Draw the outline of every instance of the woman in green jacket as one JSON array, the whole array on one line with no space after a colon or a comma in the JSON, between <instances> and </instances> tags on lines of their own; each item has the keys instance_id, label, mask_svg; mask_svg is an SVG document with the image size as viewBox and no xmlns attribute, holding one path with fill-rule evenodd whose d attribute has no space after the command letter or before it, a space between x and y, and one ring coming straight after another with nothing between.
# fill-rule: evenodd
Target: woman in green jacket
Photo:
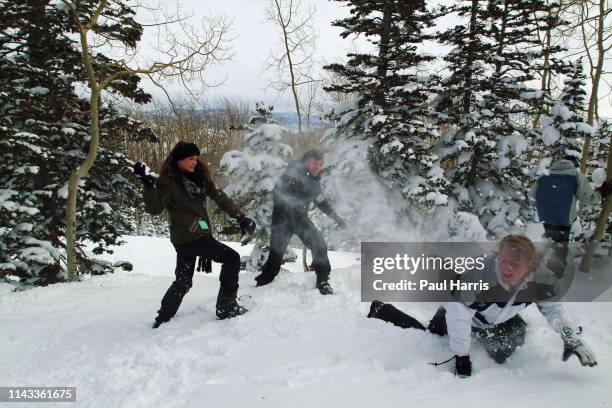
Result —
<instances>
[{"instance_id":1,"label":"woman in green jacket","mask_svg":"<svg viewBox=\"0 0 612 408\"><path fill-rule=\"evenodd\" d=\"M179 141L163 163L158 180L147 174L143 163L135 163L134 170L144 183L144 199L147 212L155 215L167 210L170 220L170 239L177 252L176 278L163 297L153 328L170 320L176 313L184 296L191 287L197 257L214 261L222 264L221 271L219 279L221 283L216 305L216 315L218 319L231 318L245 313L248 310L237 303L238 278L241 258L237 252L214 238L211 229L211 225L206 206L206 197L213 199L221 209L239 221L242 233L252 233L256 227L254 221L246 217L229 197L214 185L207 165L199 159L200 152L196 144Z\"/></svg>"}]
</instances>

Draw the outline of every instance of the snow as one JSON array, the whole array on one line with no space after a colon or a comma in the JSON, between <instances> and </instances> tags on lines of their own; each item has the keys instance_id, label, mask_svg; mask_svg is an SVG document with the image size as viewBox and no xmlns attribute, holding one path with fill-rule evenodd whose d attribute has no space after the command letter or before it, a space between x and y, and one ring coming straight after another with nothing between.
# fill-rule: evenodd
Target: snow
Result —
<instances>
[{"instance_id":1,"label":"snow","mask_svg":"<svg viewBox=\"0 0 612 408\"><path fill-rule=\"evenodd\" d=\"M594 185L598 187L602 185L606 179L606 170L603 168L598 168L593 171L593 172L591 177Z\"/></svg>"},{"instance_id":2,"label":"snow","mask_svg":"<svg viewBox=\"0 0 612 408\"><path fill-rule=\"evenodd\" d=\"M354 98L350 98L346 100L337 102L331 106L325 111L324 115L333 115L331 114L340 115L352 111L357 110L359 106L360 97L356 97Z\"/></svg>"},{"instance_id":3,"label":"snow","mask_svg":"<svg viewBox=\"0 0 612 408\"><path fill-rule=\"evenodd\" d=\"M498 164L498 168L502 169L508 167L511 163L511 158L520 156L528 149L528 144L526 140L519 134L512 134L504 137L500 140L498 149L500 154Z\"/></svg>"},{"instance_id":4,"label":"snow","mask_svg":"<svg viewBox=\"0 0 612 408\"><path fill-rule=\"evenodd\" d=\"M376 114L372 119L372 122L371 122L373 126L377 125L379 123L385 123L387 118L387 115Z\"/></svg>"},{"instance_id":5,"label":"snow","mask_svg":"<svg viewBox=\"0 0 612 408\"><path fill-rule=\"evenodd\" d=\"M41 96L45 95L49 93L49 89L45 87L37 86L32 88L29 91L30 94L34 96Z\"/></svg>"},{"instance_id":6,"label":"snow","mask_svg":"<svg viewBox=\"0 0 612 408\"><path fill-rule=\"evenodd\" d=\"M20 254L20 258L29 261L44 264L53 264L55 260L48 251L42 248L38 247L28 247L23 249Z\"/></svg>"},{"instance_id":7,"label":"snow","mask_svg":"<svg viewBox=\"0 0 612 408\"><path fill-rule=\"evenodd\" d=\"M66 199L68 198L68 183L66 182L61 188L57 190L57 194L59 198Z\"/></svg>"},{"instance_id":8,"label":"snow","mask_svg":"<svg viewBox=\"0 0 612 408\"><path fill-rule=\"evenodd\" d=\"M445 195L441 193L435 192L430 192L426 194L425 199L432 202L436 205L443 205L447 203L449 198Z\"/></svg>"},{"instance_id":9,"label":"snow","mask_svg":"<svg viewBox=\"0 0 612 408\"><path fill-rule=\"evenodd\" d=\"M39 167L37 166L23 166L19 167L14 170L15 174L28 174L26 173L37 174L39 171Z\"/></svg>"},{"instance_id":10,"label":"snow","mask_svg":"<svg viewBox=\"0 0 612 408\"><path fill-rule=\"evenodd\" d=\"M542 98L543 94L543 91L539 90L536 90L532 91L524 92L519 95L521 99L527 100L532 99L537 99Z\"/></svg>"},{"instance_id":11,"label":"snow","mask_svg":"<svg viewBox=\"0 0 612 408\"><path fill-rule=\"evenodd\" d=\"M542 140L546 146L549 146L553 144L560 138L560 134L559 130L552 125L543 128L542 135Z\"/></svg>"},{"instance_id":12,"label":"snow","mask_svg":"<svg viewBox=\"0 0 612 408\"><path fill-rule=\"evenodd\" d=\"M281 141L283 131L286 131L286 129L276 124L262 124L260 128L262 132L265 139L270 140Z\"/></svg>"},{"instance_id":13,"label":"snow","mask_svg":"<svg viewBox=\"0 0 612 408\"><path fill-rule=\"evenodd\" d=\"M380 149L380 152L384 155L388 154L391 152L396 151L400 151L404 148L404 144L397 140L393 140L392 142L384 144Z\"/></svg>"},{"instance_id":14,"label":"snow","mask_svg":"<svg viewBox=\"0 0 612 408\"><path fill-rule=\"evenodd\" d=\"M572 113L571 111L565 104L561 103L558 103L554 106L553 111L553 115L561 118L565 121L569 121L572 117Z\"/></svg>"},{"instance_id":15,"label":"snow","mask_svg":"<svg viewBox=\"0 0 612 408\"><path fill-rule=\"evenodd\" d=\"M411 81L410 81L405 84L404 85L393 88L394 89L402 90L408 92L413 92L417 90L419 85L418 84L418 83Z\"/></svg>"},{"instance_id":16,"label":"snow","mask_svg":"<svg viewBox=\"0 0 612 408\"><path fill-rule=\"evenodd\" d=\"M590 125L586 123L582 122L578 122L576 123L575 124L577 129L582 132L590 136L593 136L595 132L595 129Z\"/></svg>"},{"instance_id":17,"label":"snow","mask_svg":"<svg viewBox=\"0 0 612 408\"><path fill-rule=\"evenodd\" d=\"M568 310L580 319L588 344L594 349L600 364L593 368L581 367L574 356L567 362L561 362L562 342L533 305L522 314L529 326L525 345L504 365L496 364L475 344L471 355L475 372L470 379L453 378L452 364L435 367L427 363L450 358L447 339L420 331L403 330L378 320L365 318L370 304L360 302L360 281L359 254L331 252L333 296L322 297L314 288L314 274L298 272L301 262L292 265L269 286L255 289L252 273L241 273L240 295L252 297L241 300L250 310L245 316L223 321L214 320L214 303L218 288L218 264L214 264L213 275L198 274L175 319L156 330L150 328L161 297L173 279L175 253L169 241L163 238L126 237L127 243L108 259L129 258L134 264L134 271L90 278L79 283L59 284L11 294L9 284L0 282L0 309L3 313L0 341L4 348L0 371L4 386L61 385L78 387L76 407L194 407L335 407L416 406L421 408L446 406L478 408L491 406L491 400L499 408L522 406L550 408L606 406L610 400L612 352L612 320L607 303L567 303ZM426 323L439 305L427 303L399 303L395 306ZM232 247L248 254L247 248L230 242Z\"/></svg>"}]
</instances>

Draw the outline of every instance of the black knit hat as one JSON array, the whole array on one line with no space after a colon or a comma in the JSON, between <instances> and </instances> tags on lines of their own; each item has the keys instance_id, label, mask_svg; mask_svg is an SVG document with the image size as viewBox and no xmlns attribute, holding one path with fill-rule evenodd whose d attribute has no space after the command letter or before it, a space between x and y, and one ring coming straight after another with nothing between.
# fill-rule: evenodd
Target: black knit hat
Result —
<instances>
[{"instance_id":1,"label":"black knit hat","mask_svg":"<svg viewBox=\"0 0 612 408\"><path fill-rule=\"evenodd\" d=\"M185 158L192 156L200 156L200 151L197 146L193 143L179 141L172 151L172 159L174 163Z\"/></svg>"},{"instance_id":2,"label":"black knit hat","mask_svg":"<svg viewBox=\"0 0 612 408\"><path fill-rule=\"evenodd\" d=\"M566 160L568 160L572 162L576 168L580 167L580 163L579 158L573 155L567 155L563 158Z\"/></svg>"}]
</instances>

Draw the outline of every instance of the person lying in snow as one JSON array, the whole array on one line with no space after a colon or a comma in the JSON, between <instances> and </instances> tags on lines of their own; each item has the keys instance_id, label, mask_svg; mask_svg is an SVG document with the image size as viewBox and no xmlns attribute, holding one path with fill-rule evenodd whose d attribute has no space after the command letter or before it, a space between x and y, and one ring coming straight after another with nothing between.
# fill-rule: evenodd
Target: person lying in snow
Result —
<instances>
[{"instance_id":1,"label":"person lying in snow","mask_svg":"<svg viewBox=\"0 0 612 408\"><path fill-rule=\"evenodd\" d=\"M207 197L212 198L222 210L239 221L241 230L245 233L252 234L255 229L255 222L244 215L232 200L228 198L222 190L217 188L212 179L207 165L199 159L200 152L196 144L180 141L175 146L163 163L157 184L151 175L146 174L146 166L142 163L135 163L134 171L142 180L144 187L144 199L147 212L154 215L161 214L165 208L168 212L170 220L170 239L177 252L176 279L164 295L153 328L168 321L176 314L184 296L191 287L197 257L222 263L219 280L221 282L216 304L216 315L219 320L244 314L248 310L237 303L237 297L240 263L240 257L237 252L214 238L212 234L211 225L206 206Z\"/></svg>"},{"instance_id":2,"label":"person lying in snow","mask_svg":"<svg viewBox=\"0 0 612 408\"><path fill-rule=\"evenodd\" d=\"M324 164L323 154L317 150L312 150L305 153L301 159L289 163L288 168L277 183L273 191L273 207L270 240L270 250L268 258L262 269L262 273L255 278L258 286L266 285L272 282L279 272L283 256L292 237L295 233L312 252L313 258L312 266L316 274L316 286L323 295L332 294L333 290L328 282L331 269L327 253L327 245L322 235L308 217L308 210L311 202L336 222L340 228L345 228L345 222L332 208L323 195L321 187L319 174Z\"/></svg>"},{"instance_id":3,"label":"person lying in snow","mask_svg":"<svg viewBox=\"0 0 612 408\"><path fill-rule=\"evenodd\" d=\"M583 366L593 366L597 364L594 353L584 342L580 336L582 329L575 327L561 303L537 301L542 288L548 287L545 283L538 282L539 266L538 254L534 245L527 237L519 235L508 235L499 243L497 256L489 259L482 271L477 271L478 276L464 277L470 280L489 282L489 289L481 292L472 291L455 294L458 301L446 303L445 307L440 307L426 327L417 320L392 306L376 300L372 303L368 317L380 319L403 328L415 328L443 336L448 334L450 350L454 353L455 373L461 377L469 377L472 371L471 361L469 356L473 334L491 358L500 364L513 354L516 349L524 343L527 325L519 313L534 302L552 328L560 334L564 344L562 358L564 362L572 355L576 355Z\"/></svg>"}]
</instances>

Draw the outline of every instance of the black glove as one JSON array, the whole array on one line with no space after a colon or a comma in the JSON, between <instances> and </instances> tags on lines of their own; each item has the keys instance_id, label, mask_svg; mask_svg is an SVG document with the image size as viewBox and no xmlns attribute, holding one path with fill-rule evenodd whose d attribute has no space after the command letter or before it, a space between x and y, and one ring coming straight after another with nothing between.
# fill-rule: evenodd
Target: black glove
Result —
<instances>
[{"instance_id":1,"label":"black glove","mask_svg":"<svg viewBox=\"0 0 612 408\"><path fill-rule=\"evenodd\" d=\"M455 374L461 378L465 378L471 376L472 371L471 362L469 355L465 356L455 356Z\"/></svg>"},{"instance_id":2,"label":"black glove","mask_svg":"<svg viewBox=\"0 0 612 408\"><path fill-rule=\"evenodd\" d=\"M561 330L561 334L564 344L564 349L562 357L562 361L567 361L572 354L576 355L582 365L591 367L597 365L595 354L586 344L584 344L577 334L569 327L565 327Z\"/></svg>"},{"instance_id":3,"label":"black glove","mask_svg":"<svg viewBox=\"0 0 612 408\"><path fill-rule=\"evenodd\" d=\"M602 199L606 199L606 198L612 191L612 180L607 180L599 187L595 189L601 195Z\"/></svg>"},{"instance_id":4,"label":"black glove","mask_svg":"<svg viewBox=\"0 0 612 408\"><path fill-rule=\"evenodd\" d=\"M239 222L240 228L243 235L252 235L254 232L256 228L256 223L251 219L245 216L239 220Z\"/></svg>"},{"instance_id":5,"label":"black glove","mask_svg":"<svg viewBox=\"0 0 612 408\"><path fill-rule=\"evenodd\" d=\"M343 218L342 218L336 214L334 214L333 219L336 223L339 229L346 229L346 223Z\"/></svg>"},{"instance_id":6,"label":"black glove","mask_svg":"<svg viewBox=\"0 0 612 408\"><path fill-rule=\"evenodd\" d=\"M136 175L140 178L143 184L151 186L154 185L155 178L149 174L145 173L147 168L145 164L141 162L136 162L134 165L133 170Z\"/></svg>"}]
</instances>

